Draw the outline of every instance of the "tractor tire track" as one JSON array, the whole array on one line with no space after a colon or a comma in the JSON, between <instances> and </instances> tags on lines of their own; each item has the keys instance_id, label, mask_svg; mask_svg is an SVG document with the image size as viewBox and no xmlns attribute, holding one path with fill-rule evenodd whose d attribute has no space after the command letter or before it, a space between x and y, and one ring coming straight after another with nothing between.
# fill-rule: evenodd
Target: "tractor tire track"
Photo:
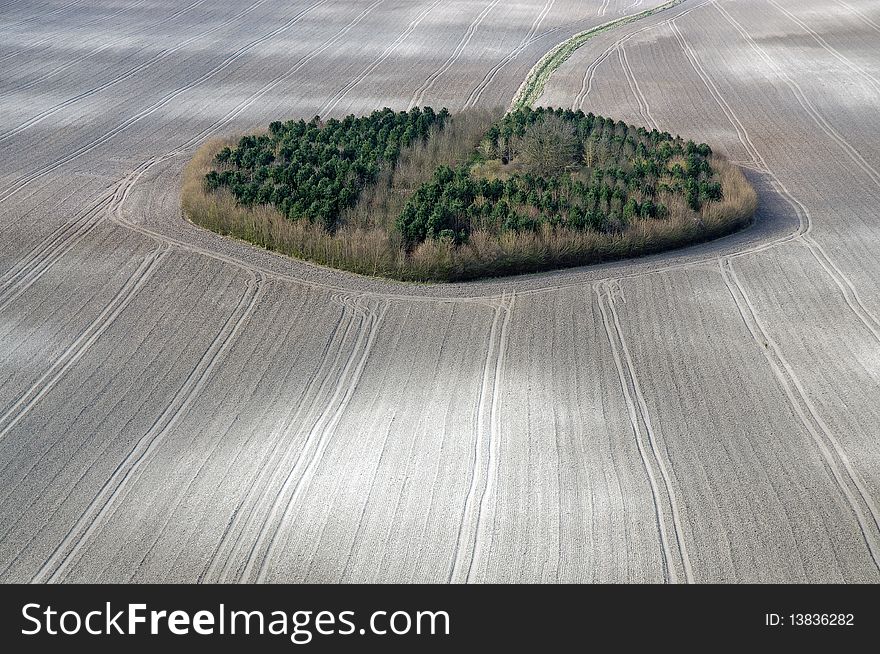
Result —
<instances>
[{"instance_id":1,"label":"tractor tire track","mask_svg":"<svg viewBox=\"0 0 880 654\"><path fill-rule=\"evenodd\" d=\"M611 54L624 44L636 36L645 32L659 27L686 15L695 10L708 4L711 0L706 0L702 3L686 9L680 12L675 16L656 24L642 27L623 36L607 48L590 64L585 72L580 91L576 96L572 104L572 110L582 109L587 97L592 90L592 85L595 73L598 67L609 58Z\"/></svg>"},{"instance_id":2,"label":"tractor tire track","mask_svg":"<svg viewBox=\"0 0 880 654\"><path fill-rule=\"evenodd\" d=\"M481 24L492 10L501 0L492 0L471 23L451 55L446 60L438 69L434 71L414 93L408 106L409 109L422 104L424 100L424 96L432 89L439 78L441 76L454 65L468 45Z\"/></svg>"},{"instance_id":3,"label":"tractor tire track","mask_svg":"<svg viewBox=\"0 0 880 654\"><path fill-rule=\"evenodd\" d=\"M42 242L35 247L0 278L0 313L32 286L62 258L96 228L103 219L106 210L110 205L112 194L108 193L71 221L62 225L54 231Z\"/></svg>"},{"instance_id":4,"label":"tractor tire track","mask_svg":"<svg viewBox=\"0 0 880 654\"><path fill-rule=\"evenodd\" d=\"M793 22L803 29L819 45L841 63L873 87L875 93L880 93L880 81L861 66L860 66L841 53L829 44L822 36L817 33L807 24L774 0L767 1Z\"/></svg>"},{"instance_id":5,"label":"tractor tire track","mask_svg":"<svg viewBox=\"0 0 880 654\"><path fill-rule=\"evenodd\" d=\"M53 582L62 580L69 567L90 538L114 509L114 505L137 475L141 467L148 462L155 451L196 399L210 377L212 372L227 350L232 346L263 294L263 277L253 274L235 308L196 365L166 408L120 463L61 542L32 578L34 583Z\"/></svg>"},{"instance_id":6,"label":"tractor tire track","mask_svg":"<svg viewBox=\"0 0 880 654\"><path fill-rule=\"evenodd\" d=\"M0 416L0 440L6 437L12 429L61 379L66 373L89 349L107 329L111 326L140 290L153 276L168 253L168 247L163 244L151 252L102 311L86 328L75 341L61 353L46 372Z\"/></svg>"},{"instance_id":7,"label":"tractor tire track","mask_svg":"<svg viewBox=\"0 0 880 654\"><path fill-rule=\"evenodd\" d=\"M378 0L321 47L302 59L292 68L262 88L196 135L170 152L144 162L125 179L76 220L61 227L33 250L22 262L0 279L0 312L10 302L32 285L40 276L77 243L83 239L104 218L104 210L112 206L111 217L117 224L145 234L156 240L158 235L139 228L122 218L121 206L131 189L146 172L156 165L186 152L192 147L201 142L230 122L267 93L291 77L310 61L337 42L373 9L385 0ZM298 14L300 18L312 9L328 1L321 0ZM64 164L53 164L49 168L54 169ZM175 243L170 239L157 238L169 243ZM48 174L52 170L47 170L38 176ZM67 157L68 161L76 157Z\"/></svg>"},{"instance_id":8,"label":"tractor tire track","mask_svg":"<svg viewBox=\"0 0 880 654\"><path fill-rule=\"evenodd\" d=\"M633 363L615 307L612 287L613 281L606 281L594 285L598 304L623 393L638 451L650 485L664 561L664 574L668 583L679 583L678 567L682 568L686 584L694 583L695 579L690 563L677 502L670 475L665 465ZM665 502L669 505L672 538L667 532Z\"/></svg>"},{"instance_id":9,"label":"tractor tire track","mask_svg":"<svg viewBox=\"0 0 880 654\"><path fill-rule=\"evenodd\" d=\"M520 48L524 47L534 40L543 22L552 9L556 1L557 0L546 0L543 7L532 23L526 35L524 36L519 45Z\"/></svg>"},{"instance_id":10,"label":"tractor tire track","mask_svg":"<svg viewBox=\"0 0 880 654\"><path fill-rule=\"evenodd\" d=\"M498 346L492 376L492 384L491 405L489 409L489 425L487 474L486 483L477 506L474 541L465 579L469 583L476 581L476 570L474 563L482 558L484 551L483 537L485 518L489 511L490 504L495 501L495 485L498 474L498 462L500 455L501 426L500 421L501 389L503 385L503 378L505 359L509 338L509 325L514 306L515 296L512 292L508 297L501 300L503 315L499 336Z\"/></svg>"},{"instance_id":11,"label":"tractor tire track","mask_svg":"<svg viewBox=\"0 0 880 654\"><path fill-rule=\"evenodd\" d=\"M879 33L880 33L880 24L871 19L871 18L859 9L841 0L835 0L836 4L843 7L853 14L858 17L861 22Z\"/></svg>"},{"instance_id":12,"label":"tractor tire track","mask_svg":"<svg viewBox=\"0 0 880 654\"><path fill-rule=\"evenodd\" d=\"M92 458L92 463L80 469L76 481L68 482L70 487L79 487L87 477L92 474L94 467L98 461L111 455L107 448L112 445L112 440L104 444L104 448ZM56 441L45 444L42 455L34 459L28 469L20 472L20 478L25 479L40 465L44 463L54 448ZM117 370L115 374L101 384L95 391L95 397L102 396L111 391L117 383L117 379L122 371ZM96 429L100 430L111 415L121 410L125 400L124 394L120 394L109 408L107 413ZM0 536L0 541L5 540L5 535L17 526L26 513L22 513L18 518L3 525L3 532ZM0 498L0 510L5 506L13 492L13 488L7 488ZM54 475L44 482L46 487L52 487L64 469L59 467ZM10 457L0 469L0 478L7 474L10 466L14 465L15 459ZM89 443L90 439L86 438L82 440L71 455L74 459ZM179 319L184 321L197 319L192 309L184 314L176 314ZM150 368L158 357L154 353L144 361L145 368ZM156 337L160 335L161 327L156 323L147 336ZM62 507L58 505L46 519L50 521L60 514ZM132 416L146 405L145 399L134 409L126 409ZM6 571L14 561L0 565L0 574ZM26 548L16 555L16 560L32 545L33 539L27 543ZM27 507L30 508L40 497L35 496ZM91 377L82 378L83 383L87 383ZM134 421L133 417L127 422L126 427Z\"/></svg>"},{"instance_id":13,"label":"tractor tire track","mask_svg":"<svg viewBox=\"0 0 880 654\"><path fill-rule=\"evenodd\" d=\"M72 153L34 172L19 179L0 196L0 202L10 197L33 181L50 173L56 169L98 147L129 127L167 104L176 97L194 88L220 72L248 50L290 27L312 10L324 4L330 0L319 0L300 12L286 23L269 34L239 49L235 55L230 55L225 62L194 81L178 89L139 114L130 118L102 136ZM147 169L170 158L181 155L194 145L204 140L229 122L266 94L291 77L309 62L334 45L385 0L375 0L354 19L321 47L301 59L295 66L266 85L235 108L174 150L144 163Z\"/></svg>"},{"instance_id":14,"label":"tractor tire track","mask_svg":"<svg viewBox=\"0 0 880 654\"><path fill-rule=\"evenodd\" d=\"M442 432L439 441L439 453L429 487L430 491L423 517L417 533L423 537L426 532L434 510L435 499L441 467L439 463L440 456L445 450L448 432L445 426L445 416L444 416ZM442 355L448 346L451 331L452 317L455 311L455 306L453 304L443 330L443 336L438 349L436 362L432 372L432 379L441 379L440 364ZM388 522L383 542L389 542L393 541L392 532L394 524L404 497L405 484L399 489L392 518ZM386 562L391 552L388 548L385 548L377 569L386 569ZM422 433L424 426L424 416L421 416L415 433ZM347 583L348 564L339 579L339 583ZM417 440L413 438L407 460L412 460L412 454Z\"/></svg>"},{"instance_id":15,"label":"tractor tire track","mask_svg":"<svg viewBox=\"0 0 880 654\"><path fill-rule=\"evenodd\" d=\"M833 261L824 249L811 235L813 223L811 215L807 207L789 191L778 176L770 167L750 137L745 127L713 81L706 72L692 47L673 20L670 26L686 57L708 91L734 128L742 145L752 160L753 168L768 176L774 189L793 209L799 221L799 228L795 233L765 244L742 250L735 255L743 256L765 250L785 242L798 241L807 247L810 252L839 289L846 303L856 317L880 344L880 320L864 305L853 283Z\"/></svg>"},{"instance_id":16,"label":"tractor tire track","mask_svg":"<svg viewBox=\"0 0 880 654\"><path fill-rule=\"evenodd\" d=\"M630 89L638 104L639 108L639 114L643 119L647 126L655 130L659 130L659 126L657 122L651 114L648 102L639 85L628 59L623 42L617 48L618 58L623 69Z\"/></svg>"},{"instance_id":17,"label":"tractor tire track","mask_svg":"<svg viewBox=\"0 0 880 654\"><path fill-rule=\"evenodd\" d=\"M109 216L118 211L133 186L150 166L143 164L111 188L97 201L73 220L60 226L0 278L0 312L32 286L59 261Z\"/></svg>"},{"instance_id":18,"label":"tractor tire track","mask_svg":"<svg viewBox=\"0 0 880 654\"><path fill-rule=\"evenodd\" d=\"M342 360L351 332L356 329L355 325L358 315L349 305L340 302L341 314L322 351L319 362L304 391L300 401L295 408L291 408L284 420L280 431L283 437L277 439L275 445L260 467L260 472L253 480L231 516L204 572L198 582L228 582L232 580L232 567L242 550L250 525L261 519L257 517L262 512L268 516L273 506L280 501L281 490L276 494L271 503L267 502L270 488L282 489L291 483L289 479L296 462L296 450L290 446L288 436L296 425L314 426L322 409L321 398L329 395L335 372L345 366ZM348 359L354 354L349 352Z\"/></svg>"},{"instance_id":19,"label":"tractor tire track","mask_svg":"<svg viewBox=\"0 0 880 654\"><path fill-rule=\"evenodd\" d=\"M481 385L476 408L477 418L477 432L474 444L469 487L458 525L454 553L447 576L447 583L466 583L473 574L473 564L476 557L481 517L490 483L490 479L497 464L497 442L500 436L496 433L499 392L510 312L511 299L504 295L495 303Z\"/></svg>"},{"instance_id":20,"label":"tractor tire track","mask_svg":"<svg viewBox=\"0 0 880 654\"><path fill-rule=\"evenodd\" d=\"M258 583L265 583L280 535L288 525L293 508L312 479L326 449L333 438L333 434L358 385L387 310L387 304L383 304L376 312L365 306L358 307L364 311L356 343L340 374L332 396L319 417L317 422L308 433L304 447L284 486L280 490L269 514L261 528L245 563L241 581L253 580ZM281 499L290 492L286 503ZM263 555L259 558L260 552L265 549ZM274 529L270 526L276 522Z\"/></svg>"},{"instance_id":21,"label":"tractor tire track","mask_svg":"<svg viewBox=\"0 0 880 654\"><path fill-rule=\"evenodd\" d=\"M712 4L727 22L731 24L750 46L755 53L776 72L777 76L787 85L798 103L812 119L814 123L842 149L858 168L880 188L880 174L820 113L806 95L800 85L789 76L767 53L763 48L756 43L750 33L723 8L716 0L712 0Z\"/></svg>"},{"instance_id":22,"label":"tractor tire track","mask_svg":"<svg viewBox=\"0 0 880 654\"><path fill-rule=\"evenodd\" d=\"M137 565L133 567L126 583L133 583L152 553L160 543L162 535L171 523L184 500L192 496L192 490L200 481L203 471L221 447L229 442L227 438L238 421L237 417L230 421L223 433L213 438L213 445L205 455L196 471L192 473L185 489L177 494L177 498L172 507L165 507L165 516L160 527L156 529L150 545L144 548L144 553ZM264 404L258 424L262 424L268 415L272 413L273 405L260 395L260 389L271 361L277 361L279 356L283 356L284 339L277 339L262 356L264 360L258 381L254 383L250 394L242 404L246 406L253 406L260 403ZM233 402L240 399L234 389L226 391L225 401ZM301 311L305 310L305 296L294 310L294 316L299 317ZM259 436L254 429L243 449L248 450L251 440ZM225 474L218 487L222 487L227 479ZM234 460L227 469L227 474L234 465ZM276 394L275 401L281 401L280 396ZM255 484L252 480L251 487Z\"/></svg>"},{"instance_id":23,"label":"tractor tire track","mask_svg":"<svg viewBox=\"0 0 880 654\"><path fill-rule=\"evenodd\" d=\"M6 93L20 93L52 78L64 71L99 54L104 51L115 46L128 41L130 37L120 38L120 39L105 41L98 47L82 55L68 60L63 64L22 85L5 90ZM209 0L196 0L196 1L180 9L151 25L146 29L153 29L176 19L203 4ZM50 42L58 37L53 35L40 41L32 43L26 48L0 57L1 62L20 54L44 42ZM111 15L101 20L112 18ZM116 13L122 13L123 9Z\"/></svg>"},{"instance_id":24,"label":"tractor tire track","mask_svg":"<svg viewBox=\"0 0 880 654\"><path fill-rule=\"evenodd\" d=\"M323 116L332 111L345 96L358 85L379 66L414 32L421 23L437 6L445 0L435 0L432 4L425 8L388 47L384 50L382 54L333 96L319 109L318 114Z\"/></svg>"},{"instance_id":25,"label":"tractor tire track","mask_svg":"<svg viewBox=\"0 0 880 654\"><path fill-rule=\"evenodd\" d=\"M732 265L729 256L719 259L719 269L746 327L762 352L798 419L812 439L823 458L829 471L851 509L858 523L863 540L876 567L880 572L880 512L864 482L849 460L844 448L820 415L793 369L762 323Z\"/></svg>"},{"instance_id":26,"label":"tractor tire track","mask_svg":"<svg viewBox=\"0 0 880 654\"><path fill-rule=\"evenodd\" d=\"M39 113L17 126L0 134L0 143L40 123L60 110L114 86L161 62L195 42L234 23L269 0L257 0L254 3L234 16L210 28L183 41L173 48L161 51L152 58L93 88L71 97ZM82 148L83 152L87 152L132 124L153 113L181 94L207 81L230 66L253 49L287 30L313 9L329 1L320 0L300 12L283 24L259 38L244 45L232 52L219 64L195 80L173 91L146 109L125 121L94 142ZM8 197L5 193L0 196L0 202ZM62 159L64 164L76 157Z\"/></svg>"},{"instance_id":27,"label":"tractor tire track","mask_svg":"<svg viewBox=\"0 0 880 654\"><path fill-rule=\"evenodd\" d=\"M519 56L529 46L552 33L559 31L558 27L550 29L538 35L538 31L555 3L555 0L547 0L542 10L532 24L529 31L517 47L512 50L489 70L478 85L471 91L463 106L463 110L477 105L488 86L493 82L504 67Z\"/></svg>"}]
</instances>

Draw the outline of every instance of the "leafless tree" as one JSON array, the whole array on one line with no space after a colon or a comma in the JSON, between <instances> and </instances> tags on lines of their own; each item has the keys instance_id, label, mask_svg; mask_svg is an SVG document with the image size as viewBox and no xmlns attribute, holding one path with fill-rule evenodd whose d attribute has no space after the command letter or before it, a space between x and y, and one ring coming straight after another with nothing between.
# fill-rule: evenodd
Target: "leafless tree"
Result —
<instances>
[{"instance_id":1,"label":"leafless tree","mask_svg":"<svg viewBox=\"0 0 880 654\"><path fill-rule=\"evenodd\" d=\"M532 172L547 175L555 175L560 173L567 167L573 163L577 152L578 142L574 127L571 123L553 114L549 114L539 121L529 126L521 141L521 156L528 167Z\"/></svg>"}]
</instances>

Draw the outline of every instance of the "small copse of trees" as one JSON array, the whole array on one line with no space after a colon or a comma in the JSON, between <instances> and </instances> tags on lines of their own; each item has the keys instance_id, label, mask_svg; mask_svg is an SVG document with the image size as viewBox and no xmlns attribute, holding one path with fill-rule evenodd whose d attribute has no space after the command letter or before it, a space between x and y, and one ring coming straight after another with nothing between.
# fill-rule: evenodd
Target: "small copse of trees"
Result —
<instances>
[{"instance_id":1,"label":"small copse of trees","mask_svg":"<svg viewBox=\"0 0 880 654\"><path fill-rule=\"evenodd\" d=\"M427 108L398 112L386 108L361 118L274 122L267 133L204 146L186 169L182 206L191 220L211 229L287 254L360 273L417 281L450 281L545 270L641 255L724 235L748 223L757 206L757 196L741 171L713 153L709 146L581 111L525 107L508 113L475 108L454 116Z\"/></svg>"}]
</instances>

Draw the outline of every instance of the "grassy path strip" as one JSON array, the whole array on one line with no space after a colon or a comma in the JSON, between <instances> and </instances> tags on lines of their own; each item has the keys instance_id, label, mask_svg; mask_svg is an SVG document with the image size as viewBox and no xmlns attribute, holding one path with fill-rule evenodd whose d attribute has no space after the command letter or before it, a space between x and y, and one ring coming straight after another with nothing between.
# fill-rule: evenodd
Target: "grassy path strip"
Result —
<instances>
[{"instance_id":1,"label":"grassy path strip","mask_svg":"<svg viewBox=\"0 0 880 654\"><path fill-rule=\"evenodd\" d=\"M525 80L518 90L511 104L510 111L514 111L533 105L541 96L547 83L554 72L571 57L573 53L593 37L622 25L632 23L676 6L682 4L685 0L671 0L665 4L614 20L574 35L551 50L540 59L530 71Z\"/></svg>"}]
</instances>

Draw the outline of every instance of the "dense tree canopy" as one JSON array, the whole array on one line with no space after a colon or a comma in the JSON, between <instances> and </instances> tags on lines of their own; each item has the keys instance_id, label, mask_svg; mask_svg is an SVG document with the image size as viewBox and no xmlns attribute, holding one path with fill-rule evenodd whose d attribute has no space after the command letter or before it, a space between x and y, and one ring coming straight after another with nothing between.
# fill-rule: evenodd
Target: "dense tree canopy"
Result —
<instances>
[{"instance_id":1,"label":"dense tree canopy","mask_svg":"<svg viewBox=\"0 0 880 654\"><path fill-rule=\"evenodd\" d=\"M709 165L710 148L660 132L631 127L622 122L581 112L525 108L508 114L489 131L472 161L454 170L443 166L411 197L398 220L398 227L409 243L417 243L429 238L450 239L462 243L475 228L495 233L506 230L535 231L544 224L602 231L622 230L634 218L664 218L668 210L661 197L681 196L692 210L699 211L705 202L721 198L721 187Z\"/></svg>"},{"instance_id":2,"label":"dense tree canopy","mask_svg":"<svg viewBox=\"0 0 880 654\"><path fill-rule=\"evenodd\" d=\"M208 173L205 180L207 189L228 188L241 205L272 204L291 220L305 219L322 224L329 231L335 231L341 210L353 205L364 187L375 180L382 164L393 166L402 148L418 139L424 139L435 126L441 127L448 116L445 108L438 113L429 108L397 113L387 108L366 117L322 120L317 116L310 121L272 122L266 135L242 137L235 148L223 148L215 158L215 169Z\"/></svg>"},{"instance_id":3,"label":"dense tree canopy","mask_svg":"<svg viewBox=\"0 0 880 654\"><path fill-rule=\"evenodd\" d=\"M421 281L453 281L582 265L656 252L723 235L749 223L757 205L757 194L739 169L712 153L709 146L581 111L527 107L502 114L501 110L471 108L453 116L427 108L398 112L387 109L359 118L273 122L266 133L204 146L189 165L181 203L193 222L286 254L363 274Z\"/></svg>"},{"instance_id":4,"label":"dense tree canopy","mask_svg":"<svg viewBox=\"0 0 880 654\"><path fill-rule=\"evenodd\" d=\"M603 232L623 232L633 219L662 219L668 214L667 202L678 196L692 211L699 211L706 202L721 199L722 187L709 163L710 147L654 130L650 131L590 113L550 108L525 108L509 113L492 125L466 162L438 167L428 181L412 191L394 223L407 248L431 239L463 244L476 229L497 235L505 231L536 232L546 226ZM364 188L376 181L381 168L393 169L403 148L443 127L449 112L415 108L408 112L376 111L368 117L271 123L267 134L242 137L235 148L225 147L215 156L215 168L205 176L206 190L227 188L241 205L272 204L289 220L309 220L334 233L344 210L353 206Z\"/></svg>"}]
</instances>

